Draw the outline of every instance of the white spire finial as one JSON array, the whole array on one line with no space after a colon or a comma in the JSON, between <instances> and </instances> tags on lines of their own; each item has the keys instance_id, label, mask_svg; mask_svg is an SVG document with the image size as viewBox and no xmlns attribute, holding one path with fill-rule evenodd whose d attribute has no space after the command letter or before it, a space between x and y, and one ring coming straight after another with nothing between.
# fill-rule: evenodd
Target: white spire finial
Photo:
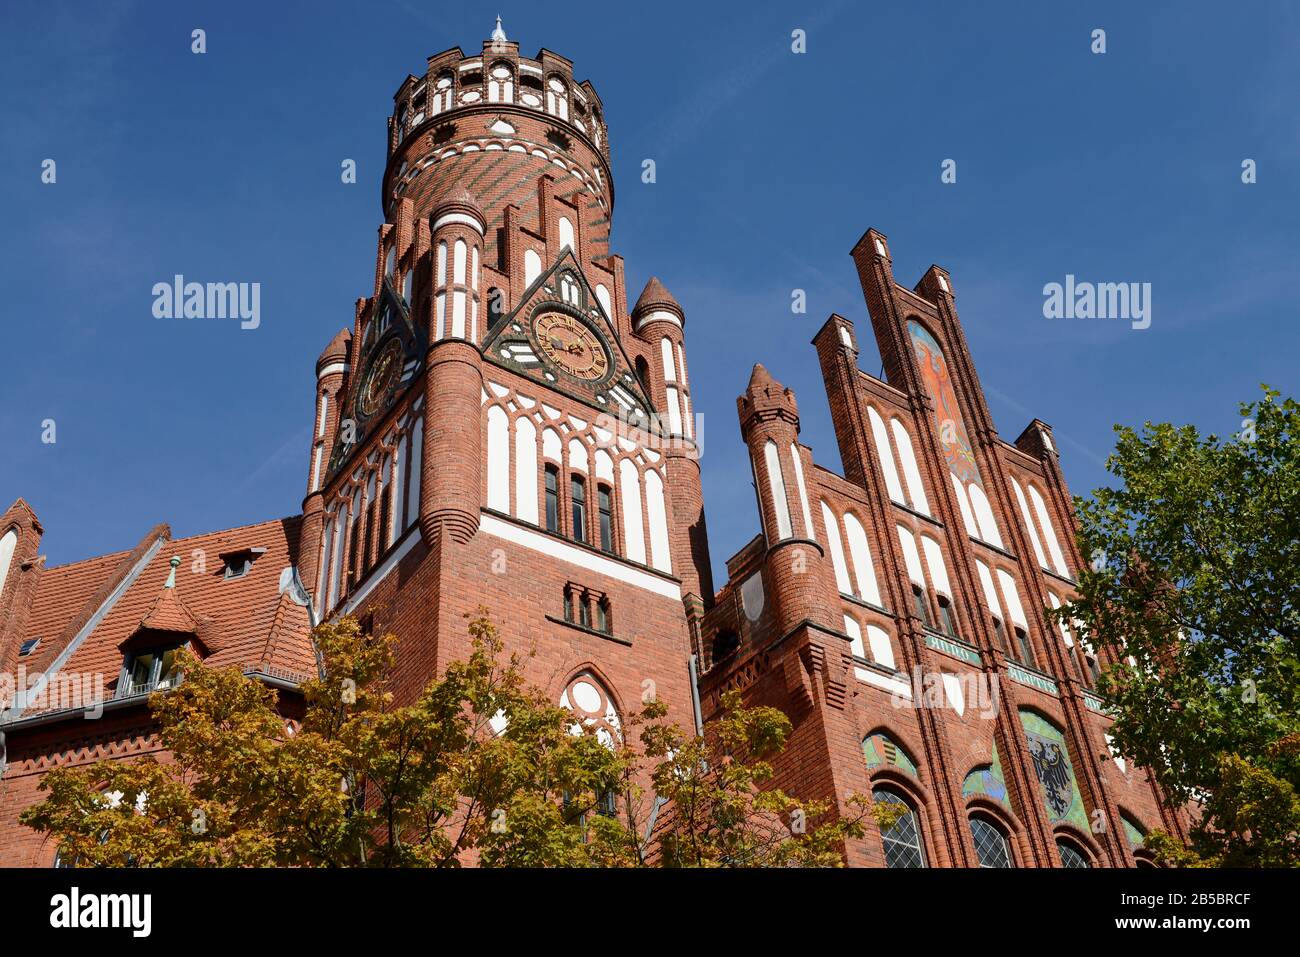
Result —
<instances>
[{"instance_id":1,"label":"white spire finial","mask_svg":"<svg viewBox=\"0 0 1300 957\"><path fill-rule=\"evenodd\" d=\"M495 42L506 42L508 39L503 29L501 16L497 14L495 28L492 33L490 39Z\"/></svg>"}]
</instances>

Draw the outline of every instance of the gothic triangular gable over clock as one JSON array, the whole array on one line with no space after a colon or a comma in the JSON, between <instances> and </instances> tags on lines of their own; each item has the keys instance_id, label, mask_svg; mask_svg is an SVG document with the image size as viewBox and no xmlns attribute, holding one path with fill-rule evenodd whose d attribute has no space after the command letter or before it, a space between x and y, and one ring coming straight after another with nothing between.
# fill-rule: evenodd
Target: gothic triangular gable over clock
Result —
<instances>
[{"instance_id":1,"label":"gothic triangular gable over clock","mask_svg":"<svg viewBox=\"0 0 1300 957\"><path fill-rule=\"evenodd\" d=\"M353 450L362 444L374 426L418 377L427 349L427 335L411 318L408 305L394 289L389 277L385 277L377 300L373 305L362 336L357 374L353 376L349 392L341 406L341 415L328 470L332 476L347 460Z\"/></svg>"},{"instance_id":2,"label":"gothic triangular gable over clock","mask_svg":"<svg viewBox=\"0 0 1300 957\"><path fill-rule=\"evenodd\" d=\"M586 280L571 250L566 247L552 267L533 282L514 311L500 319L490 331L483 350L488 361L533 379L585 403L626 419L633 424L649 424L655 408L646 396L614 327Z\"/></svg>"}]
</instances>

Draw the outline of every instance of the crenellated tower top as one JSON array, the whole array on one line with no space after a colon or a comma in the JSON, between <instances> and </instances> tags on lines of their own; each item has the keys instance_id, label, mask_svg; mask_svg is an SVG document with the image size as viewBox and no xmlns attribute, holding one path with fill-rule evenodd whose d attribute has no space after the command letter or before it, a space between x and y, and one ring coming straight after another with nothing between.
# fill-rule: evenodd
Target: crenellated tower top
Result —
<instances>
[{"instance_id":1,"label":"crenellated tower top","mask_svg":"<svg viewBox=\"0 0 1300 957\"><path fill-rule=\"evenodd\" d=\"M605 221L605 237L614 201L605 121L599 97L590 81L574 82L572 61L543 48L534 58L521 56L518 43L507 38L498 18L497 27L478 53L466 55L458 46L429 57L424 76L409 75L396 92L394 111L388 123L388 162L383 182L382 200L385 216L391 220L397 199L413 199L415 216L428 215L454 182L472 186L488 219L489 247L506 205L527 205L519 191L525 181L532 187L540 173L555 175L560 193L576 199L580 193Z\"/></svg>"}]
</instances>

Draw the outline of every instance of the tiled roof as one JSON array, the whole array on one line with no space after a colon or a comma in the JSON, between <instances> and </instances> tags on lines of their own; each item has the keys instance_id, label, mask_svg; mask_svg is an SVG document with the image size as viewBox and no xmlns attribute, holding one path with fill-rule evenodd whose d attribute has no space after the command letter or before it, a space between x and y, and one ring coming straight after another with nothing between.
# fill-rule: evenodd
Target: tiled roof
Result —
<instances>
[{"instance_id":1,"label":"tiled roof","mask_svg":"<svg viewBox=\"0 0 1300 957\"><path fill-rule=\"evenodd\" d=\"M207 664L218 667L231 666L304 676L315 672L308 611L280 589L281 580L296 550L301 518L296 516L169 541L166 525L154 530L136 549L42 571L24 638L42 637L38 655L25 661L29 673L46 670L113 590L160 537L164 540L130 584L115 600L89 634L81 637L59 670L64 673L102 675L107 695L111 697L123 663L121 644L142 629L197 634L208 653ZM241 577L226 578L219 554L254 548L266 548ZM173 588L165 588L172 556L180 558ZM24 718L40 709L28 708Z\"/></svg>"},{"instance_id":2,"label":"tiled roof","mask_svg":"<svg viewBox=\"0 0 1300 957\"><path fill-rule=\"evenodd\" d=\"M115 590L131 573L157 541L170 535L170 529L164 524L150 530L134 548L66 565L41 570L23 639L41 638L35 653L25 663L29 673L47 671L107 601Z\"/></svg>"},{"instance_id":3,"label":"tiled roof","mask_svg":"<svg viewBox=\"0 0 1300 957\"><path fill-rule=\"evenodd\" d=\"M657 277L651 276L633 308L634 314L657 305L664 306L670 306L680 313L682 307Z\"/></svg>"},{"instance_id":4,"label":"tiled roof","mask_svg":"<svg viewBox=\"0 0 1300 957\"><path fill-rule=\"evenodd\" d=\"M169 632L181 635L198 635L199 623L183 601L177 594L175 587L164 586L148 612L134 631ZM178 558L173 558L171 562L178 566L180 562ZM169 577L169 586L173 580Z\"/></svg>"}]
</instances>

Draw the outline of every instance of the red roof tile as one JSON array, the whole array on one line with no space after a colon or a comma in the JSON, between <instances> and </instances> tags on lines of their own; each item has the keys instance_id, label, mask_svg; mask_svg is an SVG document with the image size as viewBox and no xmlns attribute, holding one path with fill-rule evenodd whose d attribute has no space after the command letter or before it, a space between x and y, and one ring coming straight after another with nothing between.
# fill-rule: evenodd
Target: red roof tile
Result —
<instances>
[{"instance_id":1,"label":"red roof tile","mask_svg":"<svg viewBox=\"0 0 1300 957\"><path fill-rule=\"evenodd\" d=\"M316 673L308 611L280 589L281 578L296 549L301 517L291 517L164 542L94 628L75 646L59 671L101 677L110 696L123 666L122 643L143 628L197 635L209 652L209 665L257 668L284 675L303 676ZM149 538L135 549L43 571L25 637L44 637L71 629L81 615L88 622L106 595L127 575L135 562L126 561L153 542ZM266 548L241 577L226 579L219 554L251 548ZM60 650L42 640L38 659L25 662L29 673L47 669ZM173 555L180 558L173 589L164 587ZM60 644L65 648L79 627Z\"/></svg>"}]
</instances>

